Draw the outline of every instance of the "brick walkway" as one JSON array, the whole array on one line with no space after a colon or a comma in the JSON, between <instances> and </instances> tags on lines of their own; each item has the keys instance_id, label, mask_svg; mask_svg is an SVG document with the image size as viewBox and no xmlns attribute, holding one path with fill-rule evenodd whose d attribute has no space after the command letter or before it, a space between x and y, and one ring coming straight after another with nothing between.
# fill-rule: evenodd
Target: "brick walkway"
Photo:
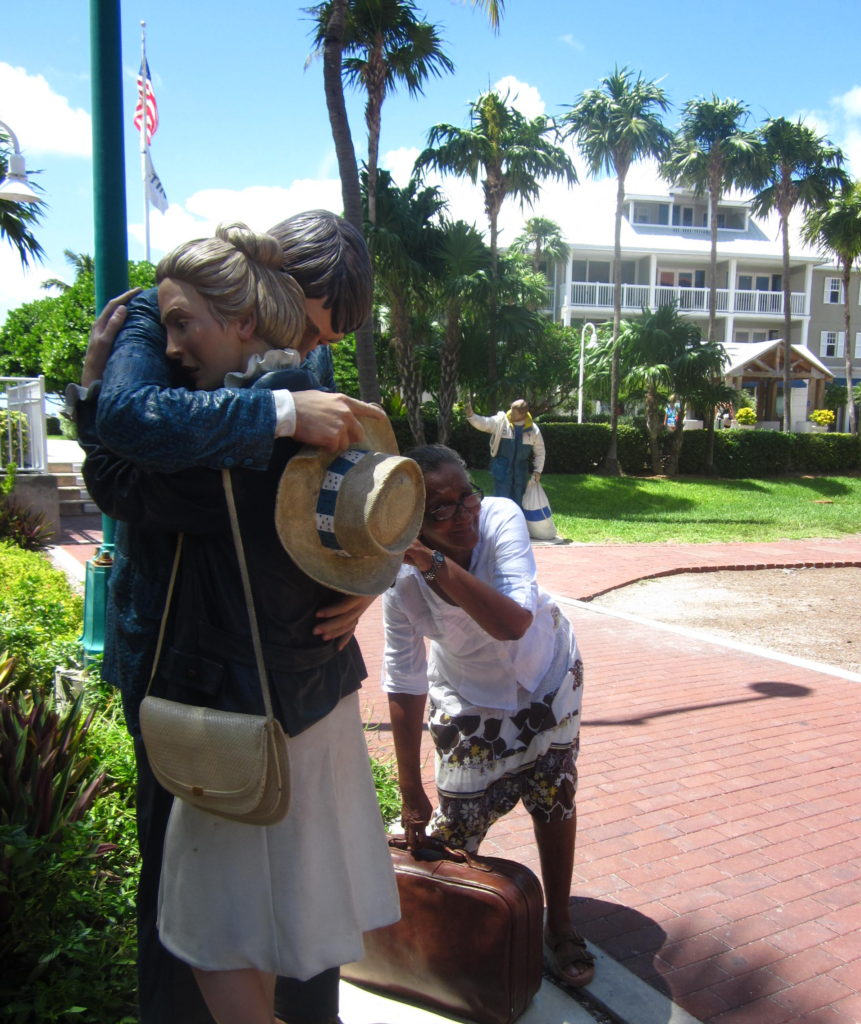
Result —
<instances>
[{"instance_id":1,"label":"brick walkway","mask_svg":"<svg viewBox=\"0 0 861 1024\"><path fill-rule=\"evenodd\" d=\"M573 917L587 938L694 1016L709 1024L857 1024L861 1019L861 831L857 793L861 783L860 682L735 650L729 645L679 635L575 605L566 605L584 655L586 682L581 740L578 845L572 904ZM540 580L557 596L580 600L631 581L681 570L861 564L860 536L842 540L720 545L549 546L536 548ZM381 617L375 605L362 623L360 639L369 669L365 698L371 748L385 754L392 750L385 702L379 690ZM539 871L529 818L520 808L493 827L482 852L519 859ZM432 755L426 735L425 779L432 779Z\"/></svg>"},{"instance_id":2,"label":"brick walkway","mask_svg":"<svg viewBox=\"0 0 861 1024\"><path fill-rule=\"evenodd\" d=\"M733 649L732 645L619 618L575 602L635 580L683 570L849 565L861 566L861 535L839 540L719 545L537 546L541 582L562 600L577 632L586 668L580 773L578 846L571 914L588 939L706 1024L857 1024L861 1019L861 826L857 794L861 784L861 721L859 680ZM371 751L390 755L391 737L386 704L380 690L381 624L378 602L363 619L359 636L370 675L363 692ZM482 851L520 860L539 871L528 815L518 809L494 827ZM94 523L62 538L63 548L81 561L97 530ZM432 779L432 752L425 736L425 779ZM835 614L841 601L856 597L835 594Z\"/></svg>"}]
</instances>

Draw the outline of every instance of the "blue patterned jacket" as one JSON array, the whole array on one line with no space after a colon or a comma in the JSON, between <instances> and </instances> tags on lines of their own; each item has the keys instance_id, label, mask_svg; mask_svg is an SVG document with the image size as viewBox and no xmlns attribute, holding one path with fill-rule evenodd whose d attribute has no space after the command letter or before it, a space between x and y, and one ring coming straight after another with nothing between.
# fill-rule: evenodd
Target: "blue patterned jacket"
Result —
<instances>
[{"instance_id":1,"label":"blue patterned jacket","mask_svg":"<svg viewBox=\"0 0 861 1024\"><path fill-rule=\"evenodd\" d=\"M172 473L192 467L266 469L274 448L275 403L271 391L256 389L191 392L179 386L170 362L165 359L166 336L159 317L156 288L135 297L110 357L98 397L78 403L76 413L80 443L88 453L83 476L98 492L92 457L100 444L144 469ZM121 690L128 728L134 737L139 735L138 706L148 683L176 540L176 533L118 521L116 528L114 563L108 589L103 677ZM116 511L94 495L106 514Z\"/></svg>"}]
</instances>

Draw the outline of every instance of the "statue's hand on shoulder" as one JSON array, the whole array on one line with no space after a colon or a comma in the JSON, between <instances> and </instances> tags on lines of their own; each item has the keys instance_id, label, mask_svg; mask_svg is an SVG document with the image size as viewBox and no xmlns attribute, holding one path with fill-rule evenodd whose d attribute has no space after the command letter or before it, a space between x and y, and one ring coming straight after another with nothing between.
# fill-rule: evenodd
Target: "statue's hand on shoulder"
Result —
<instances>
[{"instance_id":1,"label":"statue's hand on shoulder","mask_svg":"<svg viewBox=\"0 0 861 1024\"><path fill-rule=\"evenodd\" d=\"M364 431L357 415L385 420L385 413L380 407L351 398L342 394L319 391L293 392L296 414L296 424L293 436L297 441L335 451L344 451L364 437Z\"/></svg>"},{"instance_id":2,"label":"statue's hand on shoulder","mask_svg":"<svg viewBox=\"0 0 861 1024\"><path fill-rule=\"evenodd\" d=\"M140 292L142 288L133 288L109 301L105 306L96 320L91 330L82 370L81 385L86 388L96 381L101 379L115 340L126 318L127 312L127 303Z\"/></svg>"}]
</instances>

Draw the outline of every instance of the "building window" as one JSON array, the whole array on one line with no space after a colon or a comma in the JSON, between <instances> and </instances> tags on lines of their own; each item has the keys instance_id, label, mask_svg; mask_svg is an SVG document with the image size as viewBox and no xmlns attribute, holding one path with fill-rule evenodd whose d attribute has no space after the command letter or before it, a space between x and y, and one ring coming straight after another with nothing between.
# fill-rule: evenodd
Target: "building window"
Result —
<instances>
[{"instance_id":1,"label":"building window","mask_svg":"<svg viewBox=\"0 0 861 1024\"><path fill-rule=\"evenodd\" d=\"M673 206L672 221L673 226L678 226L691 227L693 224L693 208L688 206L681 207L679 206Z\"/></svg>"},{"instance_id":2,"label":"building window","mask_svg":"<svg viewBox=\"0 0 861 1024\"><path fill-rule=\"evenodd\" d=\"M669 221L669 208L668 204L634 202L633 207L633 222L639 224L647 224L668 225Z\"/></svg>"},{"instance_id":3,"label":"building window","mask_svg":"<svg viewBox=\"0 0 861 1024\"><path fill-rule=\"evenodd\" d=\"M831 358L838 358L843 356L845 332L826 331L821 332L820 353L821 356Z\"/></svg>"},{"instance_id":4,"label":"building window","mask_svg":"<svg viewBox=\"0 0 861 1024\"><path fill-rule=\"evenodd\" d=\"M856 360L861 359L861 332L856 332L855 339L854 359Z\"/></svg>"},{"instance_id":5,"label":"building window","mask_svg":"<svg viewBox=\"0 0 861 1024\"><path fill-rule=\"evenodd\" d=\"M717 219L718 227L722 229L739 230L745 230L745 224L744 211L737 209L730 208L718 209Z\"/></svg>"},{"instance_id":6,"label":"building window","mask_svg":"<svg viewBox=\"0 0 861 1024\"><path fill-rule=\"evenodd\" d=\"M827 304L843 304L843 293L842 282L840 278L832 277L825 278L824 297L823 301Z\"/></svg>"}]
</instances>

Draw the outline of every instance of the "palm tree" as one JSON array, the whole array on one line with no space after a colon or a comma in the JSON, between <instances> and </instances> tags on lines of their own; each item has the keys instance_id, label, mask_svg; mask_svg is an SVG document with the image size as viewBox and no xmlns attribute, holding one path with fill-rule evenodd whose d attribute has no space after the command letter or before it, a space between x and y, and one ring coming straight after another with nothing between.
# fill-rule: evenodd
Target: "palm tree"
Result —
<instances>
[{"instance_id":1,"label":"palm tree","mask_svg":"<svg viewBox=\"0 0 861 1024\"><path fill-rule=\"evenodd\" d=\"M783 257L783 303L784 325L783 354L783 431L791 431L791 327L792 323L790 265L789 218L796 206L806 210L828 201L836 189L844 186L848 178L842 169L843 153L800 121L792 122L782 117L766 121L760 132L765 151L765 171L755 187L760 189L751 202L751 208L756 215L766 216L774 211L778 214L781 228Z\"/></svg>"},{"instance_id":2,"label":"palm tree","mask_svg":"<svg viewBox=\"0 0 861 1024\"><path fill-rule=\"evenodd\" d=\"M347 0L331 0L330 16L324 31L323 46L323 72L326 103L338 165L345 218L360 232L364 232L364 217L359 173L345 104L342 75L342 55L346 30ZM356 362L359 379L360 396L364 401L380 403L381 398L377 373L372 323L370 319L356 331Z\"/></svg>"},{"instance_id":3,"label":"palm tree","mask_svg":"<svg viewBox=\"0 0 861 1024\"><path fill-rule=\"evenodd\" d=\"M33 225L38 224L46 205L41 202L36 203L16 202L0 199L0 236L6 239L17 252L23 266L28 268L31 259L42 261L45 255L43 248L29 228ZM8 156L11 151L11 141L0 127L0 181L4 178L7 172Z\"/></svg>"},{"instance_id":4,"label":"palm tree","mask_svg":"<svg viewBox=\"0 0 861 1024\"><path fill-rule=\"evenodd\" d=\"M365 114L368 137L368 213L371 224L376 222L376 181L378 164L382 106L387 94L403 84L412 99L422 95L424 82L431 76L454 71L454 65L441 48L441 40L436 27L420 19L412 0L351 0L347 7L342 66L343 77L348 85L363 89L367 96ZM315 44L318 53L323 48L333 0L327 0L310 10L317 21Z\"/></svg>"},{"instance_id":5,"label":"palm tree","mask_svg":"<svg viewBox=\"0 0 861 1024\"><path fill-rule=\"evenodd\" d=\"M475 227L461 220L456 222L443 221L436 250L440 261L440 277L437 285L444 307L444 331L440 355L439 409L437 438L440 443L449 443L452 411L456 400L460 353L463 335L465 306L472 304L485 291L490 263L489 250Z\"/></svg>"},{"instance_id":6,"label":"palm tree","mask_svg":"<svg viewBox=\"0 0 861 1024\"><path fill-rule=\"evenodd\" d=\"M438 189L429 187L421 189L416 179L412 179L404 189L396 188L388 171L381 170L378 175L378 223L369 227L368 241L375 263L376 275L388 308L389 330L396 357L398 372L409 424L416 444L424 444L424 430L421 412L423 385L415 328L428 308L432 281L439 271L438 259L439 235L438 218L446 204Z\"/></svg>"},{"instance_id":7,"label":"palm tree","mask_svg":"<svg viewBox=\"0 0 861 1024\"><path fill-rule=\"evenodd\" d=\"M657 475L662 472L660 445L664 409L668 396L676 392L674 367L685 353L700 343L700 334L693 322L681 316L674 304L665 304L652 311L645 309L639 319L621 321L618 339L618 349L624 372L624 388L631 397L641 397L645 407L645 415L653 473Z\"/></svg>"},{"instance_id":8,"label":"palm tree","mask_svg":"<svg viewBox=\"0 0 861 1024\"><path fill-rule=\"evenodd\" d=\"M534 273L540 272L542 258L549 264L567 260L569 248L565 242L558 224L547 218L536 216L528 219L521 234L515 239L510 248L514 252L530 256Z\"/></svg>"},{"instance_id":9,"label":"palm tree","mask_svg":"<svg viewBox=\"0 0 861 1024\"><path fill-rule=\"evenodd\" d=\"M471 0L473 6L487 11L490 24L495 32L499 32L500 20L501 16L504 12L504 0Z\"/></svg>"},{"instance_id":10,"label":"palm tree","mask_svg":"<svg viewBox=\"0 0 861 1024\"><path fill-rule=\"evenodd\" d=\"M850 328L850 290L851 272L861 259L861 182L850 182L824 206L815 206L807 212L803 234L806 241L816 245L825 253L832 254L842 271L844 318L844 348L847 402L846 407L849 433L856 433L855 403L850 398L853 388L852 346Z\"/></svg>"},{"instance_id":11,"label":"palm tree","mask_svg":"<svg viewBox=\"0 0 861 1024\"><path fill-rule=\"evenodd\" d=\"M77 253L68 249L64 249L64 260L75 271L75 279L84 274L95 274L95 266L93 257L85 253ZM45 290L55 289L61 293L67 292L71 287L68 283L58 278L50 278L42 282L41 287Z\"/></svg>"},{"instance_id":12,"label":"palm tree","mask_svg":"<svg viewBox=\"0 0 861 1024\"><path fill-rule=\"evenodd\" d=\"M522 206L533 202L540 193L540 180L548 178L576 183L576 170L565 152L548 137L553 128L546 117L527 118L508 103L507 98L489 90L470 105L470 128L464 129L448 124L439 124L430 129L427 147L416 160L415 169L420 173L430 168L468 178L475 184L481 176L485 208L490 230L491 274L491 296L488 373L492 385L497 379L496 345L498 254L498 218L503 203L509 195L519 198Z\"/></svg>"},{"instance_id":13,"label":"palm tree","mask_svg":"<svg viewBox=\"0 0 861 1024\"><path fill-rule=\"evenodd\" d=\"M662 175L672 182L690 187L697 197L709 194L710 257L708 283L709 291L709 313L707 337L714 340L716 334L718 205L727 189L750 187L757 179L763 148L756 133L743 129L750 112L745 104L735 99L719 99L714 93L710 99L698 98L686 102L680 126L675 136L669 158L662 168Z\"/></svg>"},{"instance_id":14,"label":"palm tree","mask_svg":"<svg viewBox=\"0 0 861 1024\"><path fill-rule=\"evenodd\" d=\"M561 119L566 135L575 137L585 158L592 176L613 172L617 180L613 269L614 299L611 375L611 435L609 448L604 464L605 471L618 474L617 434L619 379L619 364L616 350L621 318L622 291L621 272L621 225L624 205L626 176L634 162L649 157L663 160L669 149L672 136L662 123L660 114L668 110L670 104L662 87L625 68L617 68L602 80L597 88L584 92Z\"/></svg>"}]
</instances>

